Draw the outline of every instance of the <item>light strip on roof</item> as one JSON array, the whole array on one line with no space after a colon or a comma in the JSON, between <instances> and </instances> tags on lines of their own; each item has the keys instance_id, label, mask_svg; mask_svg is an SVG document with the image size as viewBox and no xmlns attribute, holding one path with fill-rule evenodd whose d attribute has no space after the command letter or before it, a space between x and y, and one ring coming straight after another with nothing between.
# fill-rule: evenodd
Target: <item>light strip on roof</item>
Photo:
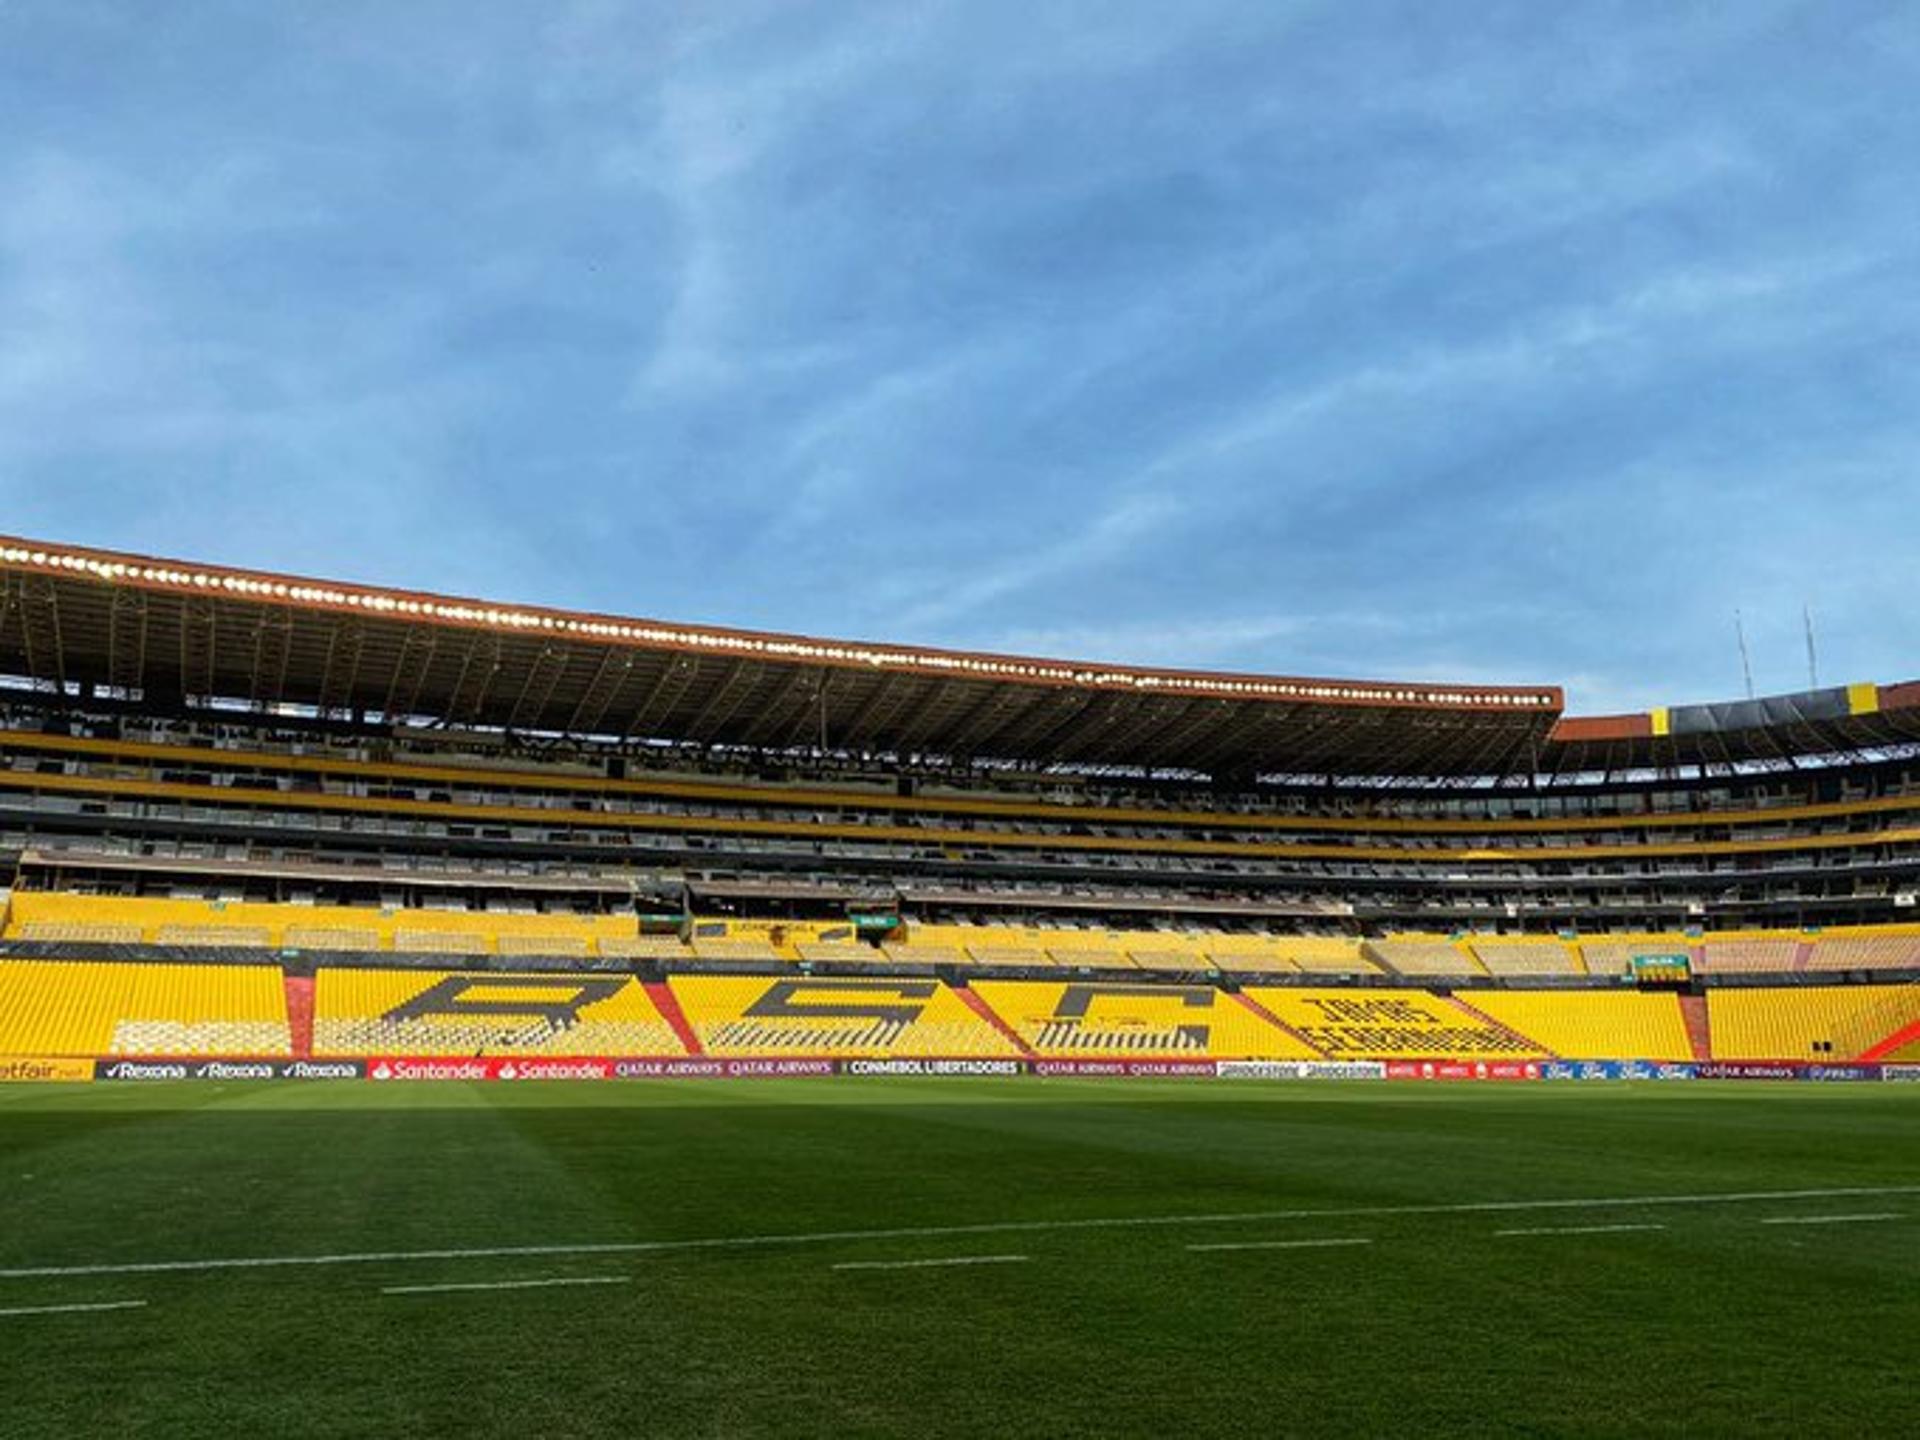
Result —
<instances>
[{"instance_id":1,"label":"light strip on roof","mask_svg":"<svg viewBox=\"0 0 1920 1440\"><path fill-rule=\"evenodd\" d=\"M782 659L884 668L899 667L969 676L1163 692L1299 701L1429 704L1539 710L1558 708L1550 692L1453 688L1439 689L1318 681L1185 676L1114 668L1079 667L1041 662L737 634L720 631L599 619L518 608L448 602L368 588L271 580L212 570L102 559L92 555L41 548L0 547L0 564L83 575L109 583L127 583L188 593L223 593L247 599L308 605L528 633L552 633L643 646L664 646Z\"/></svg>"}]
</instances>

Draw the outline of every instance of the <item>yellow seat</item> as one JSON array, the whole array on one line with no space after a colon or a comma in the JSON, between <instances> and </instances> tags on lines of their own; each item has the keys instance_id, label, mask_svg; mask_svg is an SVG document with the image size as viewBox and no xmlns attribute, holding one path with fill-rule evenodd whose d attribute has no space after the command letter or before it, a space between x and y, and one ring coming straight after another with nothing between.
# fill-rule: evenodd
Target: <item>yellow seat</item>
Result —
<instances>
[{"instance_id":1,"label":"yellow seat","mask_svg":"<svg viewBox=\"0 0 1920 1440\"><path fill-rule=\"evenodd\" d=\"M959 1057L1015 1055L1018 1049L947 986L933 979L776 978L677 975L667 982L702 1045L712 1055L735 1057Z\"/></svg>"},{"instance_id":2,"label":"yellow seat","mask_svg":"<svg viewBox=\"0 0 1920 1440\"><path fill-rule=\"evenodd\" d=\"M273 966L16 960L0 960L0 1054L53 1055L289 1055L291 1043L281 972Z\"/></svg>"}]
</instances>

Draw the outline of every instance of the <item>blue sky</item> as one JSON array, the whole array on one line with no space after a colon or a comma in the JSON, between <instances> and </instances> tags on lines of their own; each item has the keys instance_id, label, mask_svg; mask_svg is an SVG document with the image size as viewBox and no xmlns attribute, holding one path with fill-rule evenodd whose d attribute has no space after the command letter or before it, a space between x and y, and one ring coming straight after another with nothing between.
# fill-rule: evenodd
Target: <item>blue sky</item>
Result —
<instances>
[{"instance_id":1,"label":"blue sky","mask_svg":"<svg viewBox=\"0 0 1920 1440\"><path fill-rule=\"evenodd\" d=\"M1920 19L1905 3L1149 3L371 4L279 5L0 0L0 530L196 558L686 620L1126 661L1390 678L1564 683L1580 712L1737 696L1732 611L1743 610L1763 692L1804 687L1801 605L1813 606L1826 682L1920 676Z\"/></svg>"}]
</instances>

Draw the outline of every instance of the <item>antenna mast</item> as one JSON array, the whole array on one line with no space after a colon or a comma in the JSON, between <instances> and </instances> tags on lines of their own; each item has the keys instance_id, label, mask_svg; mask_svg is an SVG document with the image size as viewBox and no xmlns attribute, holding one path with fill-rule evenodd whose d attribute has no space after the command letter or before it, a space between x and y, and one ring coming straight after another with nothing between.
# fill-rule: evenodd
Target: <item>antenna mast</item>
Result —
<instances>
[{"instance_id":1,"label":"antenna mast","mask_svg":"<svg viewBox=\"0 0 1920 1440\"><path fill-rule=\"evenodd\" d=\"M1754 699L1754 688L1748 649L1741 612L1737 607L1734 613L1737 640L1745 686L1746 699L1750 700Z\"/></svg>"}]
</instances>

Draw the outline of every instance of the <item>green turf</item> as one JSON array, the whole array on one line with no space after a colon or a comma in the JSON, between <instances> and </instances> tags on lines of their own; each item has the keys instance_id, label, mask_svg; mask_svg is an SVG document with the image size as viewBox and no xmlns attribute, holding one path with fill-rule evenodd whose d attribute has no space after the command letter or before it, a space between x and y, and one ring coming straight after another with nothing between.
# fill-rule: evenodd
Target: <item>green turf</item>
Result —
<instances>
[{"instance_id":1,"label":"green turf","mask_svg":"<svg viewBox=\"0 0 1920 1440\"><path fill-rule=\"evenodd\" d=\"M0 1279L0 1308L146 1299L144 1310L0 1318L0 1436L625 1435L1920 1434L1920 1191L1906 1195L1705 1205L1249 1220L825 1240L546 1257L382 1261L319 1267ZM0 1091L0 1268L519 1245L700 1239L1021 1222L1920 1184L1920 1088L1710 1085L1553 1087L843 1079L817 1082L665 1082L653 1085L22 1087ZM617 1285L386 1296L382 1287L549 1277L622 1277ZM835 1270L846 1261L1022 1254L1024 1263L904 1270ZM1194 1243L1368 1238L1368 1246L1195 1252ZM1498 1228L1662 1224L1662 1230L1498 1238ZM1761 1225L1769 1217L1889 1212L1902 1219L1826 1226Z\"/></svg>"}]
</instances>

